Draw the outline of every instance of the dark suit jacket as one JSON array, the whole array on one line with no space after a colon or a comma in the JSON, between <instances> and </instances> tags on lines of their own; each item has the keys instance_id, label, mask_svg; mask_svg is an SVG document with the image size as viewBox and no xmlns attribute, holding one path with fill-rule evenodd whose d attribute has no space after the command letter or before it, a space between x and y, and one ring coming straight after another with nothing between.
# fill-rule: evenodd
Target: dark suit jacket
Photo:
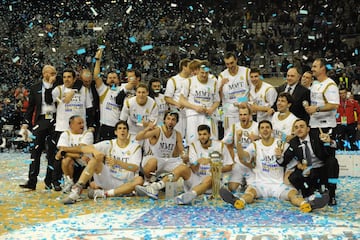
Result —
<instances>
[{"instance_id":1,"label":"dark suit jacket","mask_svg":"<svg viewBox=\"0 0 360 240\"><path fill-rule=\"evenodd\" d=\"M298 83L293 91L292 97L294 98L294 102L289 109L296 117L301 118L309 122L310 117L303 106L303 101L307 101L310 105L310 90ZM286 83L276 88L278 94L285 91L287 85ZM276 106L275 106L274 110L277 110Z\"/></svg>"},{"instance_id":2,"label":"dark suit jacket","mask_svg":"<svg viewBox=\"0 0 360 240\"><path fill-rule=\"evenodd\" d=\"M38 120L41 113L42 99L42 79L41 81L35 84L30 88L29 99L29 105L25 114L25 120L27 124L31 127L35 125L35 124Z\"/></svg>"},{"instance_id":3,"label":"dark suit jacket","mask_svg":"<svg viewBox=\"0 0 360 240\"><path fill-rule=\"evenodd\" d=\"M283 162L278 164L284 167L294 158L301 162L303 158L304 159L302 147L299 146L303 143L301 143L299 138L298 137L294 137L294 138L290 140L289 145L290 145L284 153L283 158ZM320 137L315 137L310 135L310 140L312 149L314 153L319 159L325 163L332 157L332 154L335 149L330 147L331 146L324 146L324 143L318 138Z\"/></svg>"}]
</instances>

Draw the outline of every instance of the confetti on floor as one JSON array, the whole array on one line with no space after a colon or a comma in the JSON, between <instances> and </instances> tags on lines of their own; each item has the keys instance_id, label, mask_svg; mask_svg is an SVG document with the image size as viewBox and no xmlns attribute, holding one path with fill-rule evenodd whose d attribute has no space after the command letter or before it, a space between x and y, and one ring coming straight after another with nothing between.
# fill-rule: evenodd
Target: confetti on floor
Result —
<instances>
[{"instance_id":1,"label":"confetti on floor","mask_svg":"<svg viewBox=\"0 0 360 240\"><path fill-rule=\"evenodd\" d=\"M41 171L36 191L27 192L17 186L27 179L28 165L25 160L29 158L29 154L13 153L0 153L0 160L0 218L2 223L0 227L0 239L114 239L118 238L135 239L251 239L255 236L259 239L360 239L360 197L356 192L360 187L360 178L342 177L338 188L338 205L334 207L326 207L308 214L301 213L288 202L281 202L275 199L259 200L242 210L236 210L220 200L208 200L202 197L197 198L192 206L176 206L173 200L154 200L146 198L132 197L101 199L96 202L87 199L74 205L63 205L60 201L65 196L61 193L44 190L43 178L46 167L45 159L42 159Z\"/></svg>"}]
</instances>

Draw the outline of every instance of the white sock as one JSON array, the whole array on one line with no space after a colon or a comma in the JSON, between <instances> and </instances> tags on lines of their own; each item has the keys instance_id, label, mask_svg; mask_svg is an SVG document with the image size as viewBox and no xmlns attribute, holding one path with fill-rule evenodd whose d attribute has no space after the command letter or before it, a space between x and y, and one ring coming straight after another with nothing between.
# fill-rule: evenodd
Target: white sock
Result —
<instances>
[{"instance_id":1,"label":"white sock","mask_svg":"<svg viewBox=\"0 0 360 240\"><path fill-rule=\"evenodd\" d=\"M115 196L114 189L110 189L112 190L105 191L105 195L110 197Z\"/></svg>"}]
</instances>

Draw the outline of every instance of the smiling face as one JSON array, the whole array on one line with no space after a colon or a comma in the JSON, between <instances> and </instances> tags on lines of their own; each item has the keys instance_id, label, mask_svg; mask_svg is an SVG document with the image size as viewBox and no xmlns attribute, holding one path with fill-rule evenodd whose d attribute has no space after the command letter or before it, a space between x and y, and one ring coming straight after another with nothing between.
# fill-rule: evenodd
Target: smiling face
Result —
<instances>
[{"instance_id":1,"label":"smiling face","mask_svg":"<svg viewBox=\"0 0 360 240\"><path fill-rule=\"evenodd\" d=\"M139 105L143 105L146 104L147 100L147 97L149 93L147 89L148 88L142 87L138 87L136 91L136 101Z\"/></svg>"},{"instance_id":2,"label":"smiling face","mask_svg":"<svg viewBox=\"0 0 360 240\"><path fill-rule=\"evenodd\" d=\"M70 120L70 126L69 124L72 133L77 134L82 134L84 130L84 119L83 121L82 117L78 116Z\"/></svg>"},{"instance_id":3,"label":"smiling face","mask_svg":"<svg viewBox=\"0 0 360 240\"><path fill-rule=\"evenodd\" d=\"M225 64L229 71L231 75L235 75L237 72L238 68L237 63L237 59L232 56L228 58L225 58L224 60Z\"/></svg>"},{"instance_id":4,"label":"smiling face","mask_svg":"<svg viewBox=\"0 0 360 240\"><path fill-rule=\"evenodd\" d=\"M259 124L258 128L259 132L259 136L260 135L262 139L266 140L270 139L270 138L272 134L272 129L273 131L271 124L268 122L262 122L260 123Z\"/></svg>"},{"instance_id":5,"label":"smiling face","mask_svg":"<svg viewBox=\"0 0 360 240\"><path fill-rule=\"evenodd\" d=\"M310 131L310 126L309 128L304 120L298 120L294 123L294 127L293 125L295 135L301 139L303 139L307 136Z\"/></svg>"},{"instance_id":6,"label":"smiling face","mask_svg":"<svg viewBox=\"0 0 360 240\"><path fill-rule=\"evenodd\" d=\"M75 80L75 76L74 78L73 73L69 72L64 72L63 74L63 78L64 86L67 88L72 88L73 84L74 86Z\"/></svg>"},{"instance_id":7,"label":"smiling face","mask_svg":"<svg viewBox=\"0 0 360 240\"><path fill-rule=\"evenodd\" d=\"M255 87L259 87L261 84L260 74L257 72L252 72L254 73L250 73L250 76L251 82Z\"/></svg>"},{"instance_id":8,"label":"smiling face","mask_svg":"<svg viewBox=\"0 0 360 240\"><path fill-rule=\"evenodd\" d=\"M288 111L291 105L291 103L289 103L286 97L278 97L277 103L276 103L278 111L281 113L284 113Z\"/></svg>"},{"instance_id":9,"label":"smiling face","mask_svg":"<svg viewBox=\"0 0 360 240\"><path fill-rule=\"evenodd\" d=\"M296 68L290 68L287 73L286 79L287 83L291 86L297 83L300 79L300 75L297 70Z\"/></svg>"},{"instance_id":10,"label":"smiling face","mask_svg":"<svg viewBox=\"0 0 360 240\"><path fill-rule=\"evenodd\" d=\"M211 135L210 134L207 130L202 130L198 131L198 138L200 142L203 147L207 146L210 140Z\"/></svg>"},{"instance_id":11,"label":"smiling face","mask_svg":"<svg viewBox=\"0 0 360 240\"><path fill-rule=\"evenodd\" d=\"M209 72L204 69L205 68L200 68L198 72L197 73L198 80L202 83L206 83L208 80L208 78Z\"/></svg>"},{"instance_id":12,"label":"smiling face","mask_svg":"<svg viewBox=\"0 0 360 240\"><path fill-rule=\"evenodd\" d=\"M305 72L302 76L301 80L301 84L305 87L309 88L311 86L312 82L312 74L309 72Z\"/></svg>"}]
</instances>

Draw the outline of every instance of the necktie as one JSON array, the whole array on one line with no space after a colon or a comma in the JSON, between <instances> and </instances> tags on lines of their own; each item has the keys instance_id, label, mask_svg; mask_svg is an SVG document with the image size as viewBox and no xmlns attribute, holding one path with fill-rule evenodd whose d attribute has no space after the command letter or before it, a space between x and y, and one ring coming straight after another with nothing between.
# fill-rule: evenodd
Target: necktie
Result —
<instances>
[{"instance_id":1,"label":"necktie","mask_svg":"<svg viewBox=\"0 0 360 240\"><path fill-rule=\"evenodd\" d=\"M291 92L292 88L289 86L286 91L287 93L291 94Z\"/></svg>"},{"instance_id":2,"label":"necktie","mask_svg":"<svg viewBox=\"0 0 360 240\"><path fill-rule=\"evenodd\" d=\"M305 141L303 141L304 146L305 150L305 154L304 159L307 160L307 166L311 166L312 165L311 156L310 150L308 146L306 139Z\"/></svg>"}]
</instances>

